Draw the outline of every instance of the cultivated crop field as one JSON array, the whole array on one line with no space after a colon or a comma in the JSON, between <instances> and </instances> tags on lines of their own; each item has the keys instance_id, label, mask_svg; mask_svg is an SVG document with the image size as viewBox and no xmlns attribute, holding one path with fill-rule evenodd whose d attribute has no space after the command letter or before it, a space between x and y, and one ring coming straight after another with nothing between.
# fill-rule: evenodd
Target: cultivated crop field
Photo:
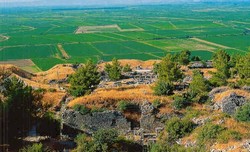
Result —
<instances>
[{"instance_id":1,"label":"cultivated crop field","mask_svg":"<svg viewBox=\"0 0 250 152\"><path fill-rule=\"evenodd\" d=\"M47 70L57 64L64 63L77 63L84 62L90 58L96 61L101 60L108 61L115 57L119 59L138 59L142 60L159 59L169 53L175 53L184 50L190 50L193 56L199 56L205 60L211 59L212 53L220 49L224 49L231 54L244 54L250 51L250 3L240 3L236 5L228 3L218 5L214 4L181 4L154 6L138 6L103 8L27 8L23 9L13 8L1 8L0 33L0 61L11 62L26 60L33 62L33 64L27 64L26 69L31 68L36 71Z\"/></svg>"}]
</instances>

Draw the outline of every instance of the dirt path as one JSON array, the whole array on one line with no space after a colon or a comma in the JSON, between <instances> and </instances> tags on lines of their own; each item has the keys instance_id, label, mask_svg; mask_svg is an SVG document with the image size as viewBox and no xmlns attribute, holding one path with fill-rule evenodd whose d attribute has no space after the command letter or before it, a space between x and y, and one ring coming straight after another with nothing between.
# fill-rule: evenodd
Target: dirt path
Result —
<instances>
[{"instance_id":1,"label":"dirt path","mask_svg":"<svg viewBox=\"0 0 250 152\"><path fill-rule=\"evenodd\" d=\"M193 40L204 43L210 45L215 46L226 49L235 49L230 47L229 47L215 43L204 40L197 38L190 38Z\"/></svg>"},{"instance_id":2,"label":"dirt path","mask_svg":"<svg viewBox=\"0 0 250 152\"><path fill-rule=\"evenodd\" d=\"M70 57L64 49L62 45L60 44L57 45L57 46L60 51L65 59L70 59Z\"/></svg>"},{"instance_id":3,"label":"dirt path","mask_svg":"<svg viewBox=\"0 0 250 152\"><path fill-rule=\"evenodd\" d=\"M225 49L229 49L236 50L242 52L247 53L247 51L241 50L239 49L226 46L211 42L197 38L190 38L193 40L203 43L214 46Z\"/></svg>"}]
</instances>

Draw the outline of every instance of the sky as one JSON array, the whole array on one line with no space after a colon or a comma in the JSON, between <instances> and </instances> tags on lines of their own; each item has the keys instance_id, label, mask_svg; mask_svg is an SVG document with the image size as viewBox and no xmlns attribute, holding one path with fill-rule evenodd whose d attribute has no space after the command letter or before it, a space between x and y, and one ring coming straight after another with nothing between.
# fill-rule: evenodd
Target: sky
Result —
<instances>
[{"instance_id":1,"label":"sky","mask_svg":"<svg viewBox=\"0 0 250 152\"><path fill-rule=\"evenodd\" d=\"M225 2L230 1L228 0L0 0L0 5L5 6L3 5L9 6L7 5L22 6L36 6L34 5L40 6L44 6L63 5L68 5L66 6L73 5L81 6L100 5L104 6L117 5L126 5L141 4L160 3L164 3L183 2L194 2L213 1ZM236 1L234 2L243 1L249 1L250 3L250 0L230 0L231 1Z\"/></svg>"}]
</instances>

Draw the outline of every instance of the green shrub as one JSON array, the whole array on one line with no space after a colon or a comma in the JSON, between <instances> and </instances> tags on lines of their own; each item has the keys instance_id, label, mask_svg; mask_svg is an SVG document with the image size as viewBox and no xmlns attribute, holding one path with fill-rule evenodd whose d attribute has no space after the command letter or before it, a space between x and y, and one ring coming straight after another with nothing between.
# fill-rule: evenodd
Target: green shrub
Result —
<instances>
[{"instance_id":1,"label":"green shrub","mask_svg":"<svg viewBox=\"0 0 250 152\"><path fill-rule=\"evenodd\" d=\"M94 107L91 109L91 113L98 112L103 112L107 109L98 107Z\"/></svg>"},{"instance_id":2,"label":"green shrub","mask_svg":"<svg viewBox=\"0 0 250 152\"><path fill-rule=\"evenodd\" d=\"M235 117L238 121L249 122L250 122L250 102L247 103L241 107L236 111Z\"/></svg>"},{"instance_id":3,"label":"green shrub","mask_svg":"<svg viewBox=\"0 0 250 152\"><path fill-rule=\"evenodd\" d=\"M198 140L200 143L204 143L205 141L216 140L219 134L224 130L225 130L225 128L218 125L210 124L212 123L206 123L208 124L204 125L198 135Z\"/></svg>"},{"instance_id":4,"label":"green shrub","mask_svg":"<svg viewBox=\"0 0 250 152\"><path fill-rule=\"evenodd\" d=\"M132 70L130 65L128 64L127 64L123 67L122 71L125 72L131 72Z\"/></svg>"},{"instance_id":5,"label":"green shrub","mask_svg":"<svg viewBox=\"0 0 250 152\"><path fill-rule=\"evenodd\" d=\"M159 96L164 95L169 95L173 94L173 90L174 88L173 84L164 82L163 81L159 81L155 84L157 85L154 87L154 94Z\"/></svg>"},{"instance_id":6,"label":"green shrub","mask_svg":"<svg viewBox=\"0 0 250 152\"><path fill-rule=\"evenodd\" d=\"M180 138L190 133L191 133L194 128L194 126L195 126L193 122L187 120L183 120L179 118L176 117L169 119L166 125L166 130L168 134L168 138L171 140L175 140Z\"/></svg>"},{"instance_id":7,"label":"green shrub","mask_svg":"<svg viewBox=\"0 0 250 152\"><path fill-rule=\"evenodd\" d=\"M117 109L121 111L124 111L132 108L136 106L136 105L127 101L121 100L123 101L118 102Z\"/></svg>"},{"instance_id":8,"label":"green shrub","mask_svg":"<svg viewBox=\"0 0 250 152\"><path fill-rule=\"evenodd\" d=\"M77 106L76 104L73 108L74 110L79 112L80 113L84 115L90 113L90 108L89 110L86 106L77 104Z\"/></svg>"},{"instance_id":9,"label":"green shrub","mask_svg":"<svg viewBox=\"0 0 250 152\"><path fill-rule=\"evenodd\" d=\"M156 109L161 107L162 104L159 99L155 99L152 104L155 109L156 107Z\"/></svg>"},{"instance_id":10,"label":"green shrub","mask_svg":"<svg viewBox=\"0 0 250 152\"><path fill-rule=\"evenodd\" d=\"M175 109L179 110L188 106L189 104L189 103L188 99L181 96L176 96L174 99L174 103L173 101L172 105Z\"/></svg>"}]
</instances>

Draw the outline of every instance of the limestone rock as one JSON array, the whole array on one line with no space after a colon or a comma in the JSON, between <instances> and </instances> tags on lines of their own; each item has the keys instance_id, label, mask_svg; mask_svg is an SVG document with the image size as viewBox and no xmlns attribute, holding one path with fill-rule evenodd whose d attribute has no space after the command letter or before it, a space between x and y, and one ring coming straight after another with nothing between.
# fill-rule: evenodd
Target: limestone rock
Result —
<instances>
[{"instance_id":1,"label":"limestone rock","mask_svg":"<svg viewBox=\"0 0 250 152\"><path fill-rule=\"evenodd\" d=\"M242 106L246 103L246 101L245 97L237 95L237 94L233 92L228 96L224 97L222 100L217 102L213 104L211 108L214 110L220 110L221 108L222 112L226 113L230 115L233 115L237 109L238 108Z\"/></svg>"}]
</instances>

